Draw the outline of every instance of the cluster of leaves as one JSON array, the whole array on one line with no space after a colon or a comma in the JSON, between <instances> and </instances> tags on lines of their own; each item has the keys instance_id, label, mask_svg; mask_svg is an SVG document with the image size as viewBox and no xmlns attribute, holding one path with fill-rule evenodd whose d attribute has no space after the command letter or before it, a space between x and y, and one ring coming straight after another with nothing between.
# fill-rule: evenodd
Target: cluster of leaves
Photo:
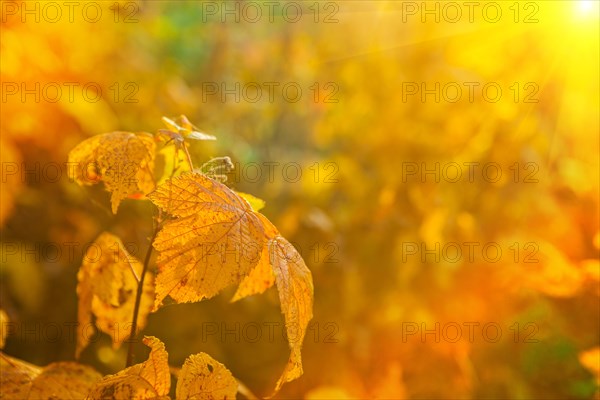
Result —
<instances>
[{"instance_id":1,"label":"cluster of leaves","mask_svg":"<svg viewBox=\"0 0 600 400\"><path fill-rule=\"evenodd\" d=\"M41 368L0 353L0 364L2 371L0 378L3 396L9 399L31 400L36 399L87 400L102 399L133 399L138 400L147 399L164 400L168 399L171 386L171 370L168 363L168 354L163 343L155 337L144 337L143 342L151 349L148 359L144 362L132 366L112 375L103 376L91 367L74 362L56 362ZM225 366L204 353L189 356L180 371L175 371L177 377L176 400L193 399L235 399L238 388L238 383Z\"/></svg>"},{"instance_id":2,"label":"cluster of leaves","mask_svg":"<svg viewBox=\"0 0 600 400\"><path fill-rule=\"evenodd\" d=\"M173 143L175 158L181 152L185 153L190 171L178 171L173 166L169 178L157 187L153 173L156 150L155 138L149 133L113 132L88 138L69 153L69 162L86 168L73 168L71 178L84 186L102 182L111 195L112 210L115 214L124 198L148 198L159 208L155 232L151 245L158 253L156 275L148 269L151 250L143 263L128 253L120 239L110 232L103 232L89 248L78 273L77 293L79 300L76 358L90 342L85 329L94 321L99 330L111 335L114 348L118 348L123 342L145 326L148 315L163 306L166 298L175 303L196 302L213 297L230 285L239 284L232 302L262 292L276 284L287 331L291 353L289 360L275 387L277 393L282 385L303 375L301 348L308 324L312 317L313 293L312 277L301 256L266 217L258 212L265 203L250 195L233 191L222 183L194 169L187 147L186 139L215 140L212 136L201 133L182 115L178 122L165 118L166 130L159 130L156 138L167 137L166 145ZM8 395L29 393L30 398L60 396L65 393L84 394L90 398L162 398L168 395L170 382L167 354L162 343L155 338L147 338L143 341L152 349L149 360L103 379L93 370L75 363L55 363L41 370L4 355L2 380L15 387L5 391ZM225 367L203 353L189 357L181 371L177 388L177 399L193 398L234 398L237 384ZM53 385L43 384L49 376L53 377ZM235 257L223 256L233 251L239 254Z\"/></svg>"}]
</instances>

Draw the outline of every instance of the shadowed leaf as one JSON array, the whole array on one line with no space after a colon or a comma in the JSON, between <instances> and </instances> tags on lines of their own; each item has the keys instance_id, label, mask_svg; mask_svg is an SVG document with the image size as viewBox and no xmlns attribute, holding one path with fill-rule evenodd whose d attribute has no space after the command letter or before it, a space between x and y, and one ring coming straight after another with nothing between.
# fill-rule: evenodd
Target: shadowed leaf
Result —
<instances>
[{"instance_id":1,"label":"shadowed leaf","mask_svg":"<svg viewBox=\"0 0 600 400\"><path fill-rule=\"evenodd\" d=\"M89 327L92 322L92 314L96 316L96 325L101 331L110 335L115 348L119 347L123 341L129 337L131 320L135 303L135 296L138 283L137 278L141 274L143 267L141 263L127 252L119 238L107 232L103 232L87 250L78 274L77 292L79 300L76 357L78 357L89 342L90 332ZM138 318L138 326L140 330L144 327L151 308L154 295L152 274L147 273Z\"/></svg>"}]
</instances>

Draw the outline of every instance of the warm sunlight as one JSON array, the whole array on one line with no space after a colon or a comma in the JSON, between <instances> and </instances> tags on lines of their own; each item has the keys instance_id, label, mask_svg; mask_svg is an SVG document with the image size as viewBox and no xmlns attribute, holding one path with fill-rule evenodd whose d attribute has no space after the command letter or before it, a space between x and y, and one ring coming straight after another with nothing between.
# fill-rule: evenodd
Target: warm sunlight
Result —
<instances>
[{"instance_id":1,"label":"warm sunlight","mask_svg":"<svg viewBox=\"0 0 600 400\"><path fill-rule=\"evenodd\" d=\"M592 11L594 4L593 5L594 2L590 0L580 0L578 3L578 7L581 13L588 13Z\"/></svg>"},{"instance_id":2,"label":"warm sunlight","mask_svg":"<svg viewBox=\"0 0 600 400\"><path fill-rule=\"evenodd\" d=\"M599 6L600 2L591 0L581 0L576 3L576 14L580 19L597 20L599 17L599 13L600 9Z\"/></svg>"},{"instance_id":3,"label":"warm sunlight","mask_svg":"<svg viewBox=\"0 0 600 400\"><path fill-rule=\"evenodd\" d=\"M137 399L184 400L188 399L401 400L491 399L600 400L600 0L306 0L92 1L0 0L0 399Z\"/></svg>"}]
</instances>

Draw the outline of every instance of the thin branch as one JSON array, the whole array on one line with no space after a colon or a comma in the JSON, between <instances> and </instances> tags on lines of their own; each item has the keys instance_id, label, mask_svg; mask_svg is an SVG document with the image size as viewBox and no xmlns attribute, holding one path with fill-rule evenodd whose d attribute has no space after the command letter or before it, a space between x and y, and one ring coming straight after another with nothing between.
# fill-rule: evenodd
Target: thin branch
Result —
<instances>
[{"instance_id":1,"label":"thin branch","mask_svg":"<svg viewBox=\"0 0 600 400\"><path fill-rule=\"evenodd\" d=\"M128 253L127 255L127 261L131 271L134 277L138 283L139 285L140 279L140 278L134 268L132 263L129 258L130 257L131 257Z\"/></svg>"},{"instance_id":2,"label":"thin branch","mask_svg":"<svg viewBox=\"0 0 600 400\"><path fill-rule=\"evenodd\" d=\"M191 157L187 148L187 146L185 142L183 142L182 145L183 150L186 155L189 167L190 167L190 171L194 172L194 169Z\"/></svg>"},{"instance_id":3,"label":"thin branch","mask_svg":"<svg viewBox=\"0 0 600 400\"><path fill-rule=\"evenodd\" d=\"M159 230L159 224L157 220L154 229L154 231L150 240L149 247L147 251L143 267L137 289L134 310L129 338L129 342L127 358L126 367L133 365L134 359L134 346L137 328L137 322L141 300L143 292L145 276L148 270L153 248L153 242Z\"/></svg>"}]
</instances>

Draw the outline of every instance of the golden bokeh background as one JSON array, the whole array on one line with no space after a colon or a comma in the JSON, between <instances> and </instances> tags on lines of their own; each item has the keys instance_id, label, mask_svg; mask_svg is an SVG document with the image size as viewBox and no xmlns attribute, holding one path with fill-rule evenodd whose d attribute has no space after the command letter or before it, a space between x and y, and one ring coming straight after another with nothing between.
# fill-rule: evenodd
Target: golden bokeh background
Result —
<instances>
[{"instance_id":1,"label":"golden bokeh background","mask_svg":"<svg viewBox=\"0 0 600 400\"><path fill-rule=\"evenodd\" d=\"M73 359L75 344L68 327L76 321L76 274L86 247L103 230L114 232L144 255L152 225L150 202L127 199L113 217L106 192L81 188L66 178L67 153L80 141L95 134L117 130L157 132L162 116L184 115L218 141L193 143L191 151L196 160L228 155L237 167L228 184L266 200L265 214L300 251L313 274L315 289L314 319L304 343L304 377L283 387L280 398L439 398L598 399L600 353L599 110L599 3L595 1L528 1L470 2L314 1L280 2L270 21L266 2L150 1L94 2L102 12L97 21L92 9L78 2L70 22L67 8L58 1L61 18L44 2L2 2L1 45L1 144L2 306L17 329L8 338L5 353L39 365ZM180 365L189 354L205 351L226 365L255 395L268 395L289 356L276 294L272 291L229 305L231 292L198 304L167 307L150 316L144 333L164 340L172 365ZM104 373L113 373L124 366L125 348L113 352L107 335L98 335L81 359ZM256 22L248 2L264 12ZM222 11L238 7L240 21ZM256 84L262 88L260 100L254 102ZM254 340L256 325L262 336Z\"/></svg>"}]
</instances>

